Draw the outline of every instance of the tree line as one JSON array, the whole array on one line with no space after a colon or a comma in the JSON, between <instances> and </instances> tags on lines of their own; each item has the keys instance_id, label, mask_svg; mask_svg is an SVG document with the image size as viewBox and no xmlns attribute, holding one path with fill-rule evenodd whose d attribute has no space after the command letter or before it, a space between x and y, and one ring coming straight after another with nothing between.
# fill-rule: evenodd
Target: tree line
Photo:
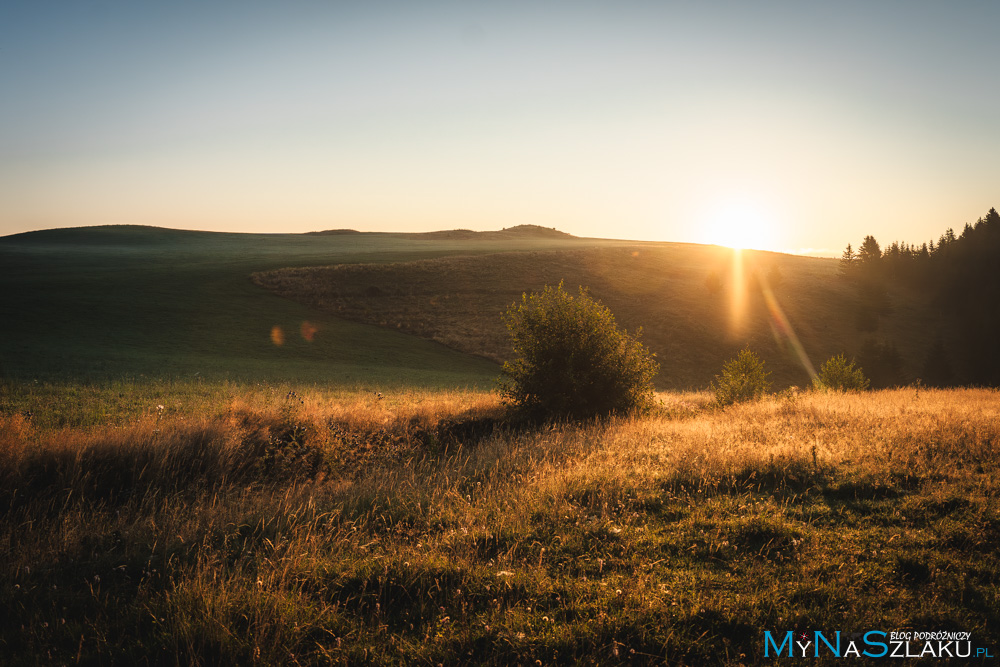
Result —
<instances>
[{"instance_id":1,"label":"tree line","mask_svg":"<svg viewBox=\"0 0 1000 667\"><path fill-rule=\"evenodd\" d=\"M1000 214L993 208L971 225L967 223L958 235L951 227L937 239L918 245L895 242L883 250L873 235L866 236L856 251L849 243L840 260L840 274L856 286L858 295L857 326L860 331L877 331L879 318L893 312L887 289L892 285L916 289L926 296L927 306L938 312L942 325L939 331L930 332L926 355L921 368L921 380L930 385L970 384L1000 386L1000 351L998 347L1000 328ZM878 350L869 349L869 366L859 359L875 386L877 372L895 364L897 376L902 361L890 342L868 342L867 347L882 345Z\"/></svg>"}]
</instances>

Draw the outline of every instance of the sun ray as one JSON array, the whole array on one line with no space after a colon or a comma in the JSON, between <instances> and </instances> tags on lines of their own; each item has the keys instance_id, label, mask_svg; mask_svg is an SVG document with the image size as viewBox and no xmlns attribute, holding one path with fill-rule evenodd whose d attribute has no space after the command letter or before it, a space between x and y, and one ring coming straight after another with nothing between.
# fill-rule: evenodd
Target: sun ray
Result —
<instances>
[{"instance_id":1,"label":"sun ray","mask_svg":"<svg viewBox=\"0 0 1000 667\"><path fill-rule=\"evenodd\" d=\"M743 251L739 248L732 248L732 254L730 324L731 331L735 336L742 329L746 321L746 311L748 300L747 282L745 276Z\"/></svg>"},{"instance_id":2,"label":"sun ray","mask_svg":"<svg viewBox=\"0 0 1000 667\"><path fill-rule=\"evenodd\" d=\"M760 275L760 282L761 288L771 319L772 328L779 343L783 340L787 343L808 375L811 381L815 380L817 373L797 335L796 331L786 316L768 282L766 276Z\"/></svg>"}]
</instances>

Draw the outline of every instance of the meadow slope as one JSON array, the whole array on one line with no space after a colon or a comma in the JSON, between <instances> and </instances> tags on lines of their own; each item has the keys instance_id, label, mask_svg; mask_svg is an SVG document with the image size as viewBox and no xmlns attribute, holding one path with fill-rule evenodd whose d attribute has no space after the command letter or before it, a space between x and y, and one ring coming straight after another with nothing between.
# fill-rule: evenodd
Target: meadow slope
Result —
<instances>
[{"instance_id":1,"label":"meadow slope","mask_svg":"<svg viewBox=\"0 0 1000 667\"><path fill-rule=\"evenodd\" d=\"M619 323L631 331L643 329L643 341L658 356L661 368L659 388L706 388L725 361L747 344L764 357L778 386L807 385L811 379L787 332L793 330L814 367L836 354L857 355L866 339L892 341L904 360L903 377L911 380L918 376L934 336L945 328L918 292L896 289L889 294L892 312L878 319L878 332L860 332L857 325L859 296L855 287L839 277L837 260L752 251L736 254L730 249L692 244L644 243L615 247L501 253L475 257L450 257L409 262L282 269L254 274L255 282L279 295L344 318L410 333L497 361L508 359L511 351L501 315L525 293L563 282L572 293L581 285L613 311Z\"/></svg>"},{"instance_id":2,"label":"meadow slope","mask_svg":"<svg viewBox=\"0 0 1000 667\"><path fill-rule=\"evenodd\" d=\"M0 377L57 381L195 377L333 382L346 386L488 386L497 372L496 365L410 336L344 320L270 295L249 282L251 272L285 267L334 263L377 263L464 254L585 246L603 242L583 240L532 227L489 233L382 234L345 231L334 234L230 234L129 226L113 226L39 231L0 238ZM280 331L282 345L275 345L274 328Z\"/></svg>"},{"instance_id":3,"label":"meadow slope","mask_svg":"<svg viewBox=\"0 0 1000 667\"><path fill-rule=\"evenodd\" d=\"M0 385L0 662L7 664L552 664L771 664L764 656L764 633L899 630L971 632L973 646L1000 650L1000 508L997 445L1000 440L1000 396L992 390L900 390L853 394L789 393L719 411L704 393L659 395L663 405L650 417L536 427L505 423L494 395L478 392L404 392L378 397L315 386L143 384L102 389L81 385L73 395L33 385ZM72 403L80 411L73 420L51 418Z\"/></svg>"}]
</instances>

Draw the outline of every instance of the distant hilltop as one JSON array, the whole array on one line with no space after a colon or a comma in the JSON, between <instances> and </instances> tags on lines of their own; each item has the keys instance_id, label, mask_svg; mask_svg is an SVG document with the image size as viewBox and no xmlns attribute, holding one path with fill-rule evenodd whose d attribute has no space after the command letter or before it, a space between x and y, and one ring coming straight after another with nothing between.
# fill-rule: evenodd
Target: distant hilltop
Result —
<instances>
[{"instance_id":1,"label":"distant hilltop","mask_svg":"<svg viewBox=\"0 0 1000 667\"><path fill-rule=\"evenodd\" d=\"M361 234L362 232L352 229L333 229L331 230L305 232L306 235L328 236Z\"/></svg>"},{"instance_id":2,"label":"distant hilltop","mask_svg":"<svg viewBox=\"0 0 1000 667\"><path fill-rule=\"evenodd\" d=\"M145 225L119 224L46 229L19 233L0 237L6 241L40 241L66 243L128 244L161 240L194 239L210 236L219 237L230 235L260 235L260 233L232 232L213 232L198 230L177 229ZM302 235L327 236L376 235L432 240L477 240L481 241L511 239L577 239L572 235L555 229L524 223L497 231L475 231L467 229L460 229L424 232L365 232L347 228L308 232Z\"/></svg>"},{"instance_id":3,"label":"distant hilltop","mask_svg":"<svg viewBox=\"0 0 1000 667\"><path fill-rule=\"evenodd\" d=\"M475 231L467 229L458 229L427 232L405 233L396 233L392 235L431 239L453 239L457 240L470 239L511 238L556 238L565 239L574 237L570 234L554 229L531 224L522 224L503 229L499 231ZM319 235L326 236L360 234L367 233L351 229L335 229L313 232L307 232L308 235Z\"/></svg>"}]
</instances>

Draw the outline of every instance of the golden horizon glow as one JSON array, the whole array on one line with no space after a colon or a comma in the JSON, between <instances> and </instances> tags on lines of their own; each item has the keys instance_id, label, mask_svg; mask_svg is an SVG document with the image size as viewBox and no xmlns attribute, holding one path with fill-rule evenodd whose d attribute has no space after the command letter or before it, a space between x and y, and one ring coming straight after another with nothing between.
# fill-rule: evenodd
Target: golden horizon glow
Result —
<instances>
[{"instance_id":1,"label":"golden horizon glow","mask_svg":"<svg viewBox=\"0 0 1000 667\"><path fill-rule=\"evenodd\" d=\"M705 243L727 247L736 250L752 249L765 250L775 250L779 244L774 216L762 205L752 200L731 198L717 203L704 220L701 230L701 238Z\"/></svg>"},{"instance_id":2,"label":"golden horizon glow","mask_svg":"<svg viewBox=\"0 0 1000 667\"><path fill-rule=\"evenodd\" d=\"M394 3L392 12L369 3L246 3L140 3L109 0L98 13L87 3L13 3L0 25L4 56L4 96L0 113L0 236L41 229L122 223L245 233L277 233L349 228L367 231L495 230L526 222L586 237L701 243L776 251L796 249L832 257L870 233L881 240L919 243L977 218L996 203L1000 161L990 159L1000 134L991 110L998 106L993 29L1000 17L1000 3L978 3L956 12L947 2L904 13L885 3L728 3L724 12L710 3ZM975 108L950 101L974 99Z\"/></svg>"}]
</instances>

